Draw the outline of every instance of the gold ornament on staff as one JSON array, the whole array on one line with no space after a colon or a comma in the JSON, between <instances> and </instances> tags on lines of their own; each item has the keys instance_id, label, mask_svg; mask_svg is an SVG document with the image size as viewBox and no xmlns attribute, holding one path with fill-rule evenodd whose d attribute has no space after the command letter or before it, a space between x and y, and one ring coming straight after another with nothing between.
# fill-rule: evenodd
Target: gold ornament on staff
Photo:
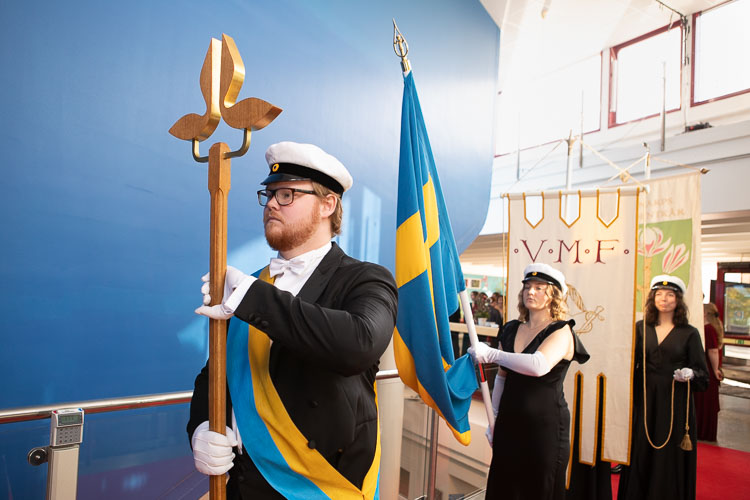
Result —
<instances>
[{"instance_id":1,"label":"gold ornament on staff","mask_svg":"<svg viewBox=\"0 0 750 500\"><path fill-rule=\"evenodd\" d=\"M394 19L392 19L394 28L393 43L394 51L401 59L402 72L406 75L411 70L410 63L407 57L409 49L408 44L398 28Z\"/></svg>"},{"instance_id":2,"label":"gold ornament on staff","mask_svg":"<svg viewBox=\"0 0 750 500\"><path fill-rule=\"evenodd\" d=\"M194 113L185 115L174 124L169 131L175 137L192 142L192 152L195 162L208 163L208 187L211 199L210 228L210 287L211 305L222 303L226 265L227 195L230 188L231 158L243 156L250 147L251 131L261 129L270 123L281 113L282 109L260 99L250 98L235 102L245 78L245 68L234 40L224 33L221 41L212 38L200 74L200 88L206 104L206 111L202 116ZM226 426L226 321L209 319L209 429L224 435ZM227 144L220 142L211 145L208 156L200 157L199 143L212 135L222 118L230 127L243 130L243 142L239 149L232 152ZM223 476L210 476L210 499L215 500L224 500L226 496L225 480Z\"/></svg>"}]
</instances>

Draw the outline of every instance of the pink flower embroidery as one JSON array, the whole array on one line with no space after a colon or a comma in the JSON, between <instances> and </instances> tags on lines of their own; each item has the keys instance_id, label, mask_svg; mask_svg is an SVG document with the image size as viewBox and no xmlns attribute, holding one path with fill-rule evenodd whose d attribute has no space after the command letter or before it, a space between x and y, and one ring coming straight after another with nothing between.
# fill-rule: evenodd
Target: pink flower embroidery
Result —
<instances>
[{"instance_id":1,"label":"pink flower embroidery","mask_svg":"<svg viewBox=\"0 0 750 500\"><path fill-rule=\"evenodd\" d=\"M676 246L673 245L669 248L664 256L662 264L662 269L664 273L668 274L672 273L688 261L689 255L689 251L687 251L685 244L680 244Z\"/></svg>"},{"instance_id":2,"label":"pink flower embroidery","mask_svg":"<svg viewBox=\"0 0 750 500\"><path fill-rule=\"evenodd\" d=\"M639 244L638 253L647 257L652 257L664 251L669 245L671 241L670 237L665 243L663 240L664 236L662 231L658 228L654 227L646 227L645 230L641 230L639 233L639 240L643 241L644 245L643 249Z\"/></svg>"}]
</instances>

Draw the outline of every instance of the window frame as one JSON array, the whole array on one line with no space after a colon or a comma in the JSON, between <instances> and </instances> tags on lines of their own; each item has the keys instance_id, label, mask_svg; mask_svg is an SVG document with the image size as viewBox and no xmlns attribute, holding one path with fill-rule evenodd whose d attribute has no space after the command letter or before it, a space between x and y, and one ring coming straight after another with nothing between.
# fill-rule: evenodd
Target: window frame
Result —
<instances>
[{"instance_id":1,"label":"window frame","mask_svg":"<svg viewBox=\"0 0 750 500\"><path fill-rule=\"evenodd\" d=\"M620 50L666 32L675 28L679 28L681 40L684 35L681 21L678 20L615 46L609 48L609 73L608 77L609 85L609 100L607 114L608 129L613 129L619 126L635 123L647 119L659 116L661 112L654 113L629 120L621 122L617 122L617 108L613 109L616 104L615 98L615 88L614 69L616 65L617 55ZM680 69L679 82L679 106L675 108L665 110L666 114L682 111L683 101L683 76L684 44L680 43L679 65Z\"/></svg>"},{"instance_id":2,"label":"window frame","mask_svg":"<svg viewBox=\"0 0 750 500\"><path fill-rule=\"evenodd\" d=\"M602 73L604 69L604 64L606 64L605 55L606 48L596 53L593 53L577 62L583 61L589 58L599 57L599 71L598 86L599 92L598 97L599 107L599 112L597 118L597 124L596 128L582 132L583 136L597 133L603 131L602 118L603 98L605 90L605 85L602 80ZM500 152L498 146L498 141L495 141L495 148L494 158L498 158L523 152L558 143L562 139L553 139L522 147L518 149L513 149L508 151ZM562 69L558 67L558 69L537 78L546 77ZM496 94L500 96L503 91L499 90Z\"/></svg>"},{"instance_id":3,"label":"window frame","mask_svg":"<svg viewBox=\"0 0 750 500\"><path fill-rule=\"evenodd\" d=\"M745 89L699 101L695 100L696 77L695 73L696 69L696 42L697 22L700 15L722 7L733 2L733 0L728 0L703 11L696 12L692 16L691 51L691 74L690 97L690 107L696 107L730 98L739 96L745 94L750 93L750 87Z\"/></svg>"}]
</instances>

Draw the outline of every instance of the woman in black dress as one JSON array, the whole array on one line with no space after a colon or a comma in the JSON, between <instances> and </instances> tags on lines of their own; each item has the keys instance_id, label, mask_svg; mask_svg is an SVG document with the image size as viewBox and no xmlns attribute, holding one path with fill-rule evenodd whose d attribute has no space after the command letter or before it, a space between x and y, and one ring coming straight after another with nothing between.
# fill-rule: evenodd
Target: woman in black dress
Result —
<instances>
[{"instance_id":1,"label":"woman in black dress","mask_svg":"<svg viewBox=\"0 0 750 500\"><path fill-rule=\"evenodd\" d=\"M493 435L487 434L493 449L485 499L563 499L565 495L565 475L570 449L570 415L563 393L563 382L572 359L584 364L590 357L572 330L573 320L565 321L566 307L564 299L567 288L563 274L547 264L530 264L524 271L523 288L519 295L519 319L505 324L500 335L500 350L479 343L475 352L470 350L478 363L495 363L500 365L493 390L492 401L496 416Z\"/></svg>"},{"instance_id":2,"label":"woman in black dress","mask_svg":"<svg viewBox=\"0 0 750 500\"><path fill-rule=\"evenodd\" d=\"M634 377L632 435L629 467L623 467L618 490L618 500L643 500L696 499L696 418L693 391L704 391L709 383L705 357L699 333L687 320L687 308L683 299L685 285L678 277L662 275L653 278L645 309L645 321L636 322L636 339ZM644 385L643 336L645 322L645 381Z\"/></svg>"}]
</instances>

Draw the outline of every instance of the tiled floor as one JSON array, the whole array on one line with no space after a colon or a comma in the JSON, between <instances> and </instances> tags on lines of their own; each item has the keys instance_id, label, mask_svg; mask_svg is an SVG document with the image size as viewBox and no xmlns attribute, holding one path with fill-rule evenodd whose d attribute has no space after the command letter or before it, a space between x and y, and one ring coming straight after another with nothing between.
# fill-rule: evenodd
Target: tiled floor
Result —
<instances>
[{"instance_id":1,"label":"tiled floor","mask_svg":"<svg viewBox=\"0 0 750 500\"><path fill-rule=\"evenodd\" d=\"M724 447L750 452L750 365L740 365L724 364L725 379L720 390L720 409L718 420L717 445Z\"/></svg>"}]
</instances>

